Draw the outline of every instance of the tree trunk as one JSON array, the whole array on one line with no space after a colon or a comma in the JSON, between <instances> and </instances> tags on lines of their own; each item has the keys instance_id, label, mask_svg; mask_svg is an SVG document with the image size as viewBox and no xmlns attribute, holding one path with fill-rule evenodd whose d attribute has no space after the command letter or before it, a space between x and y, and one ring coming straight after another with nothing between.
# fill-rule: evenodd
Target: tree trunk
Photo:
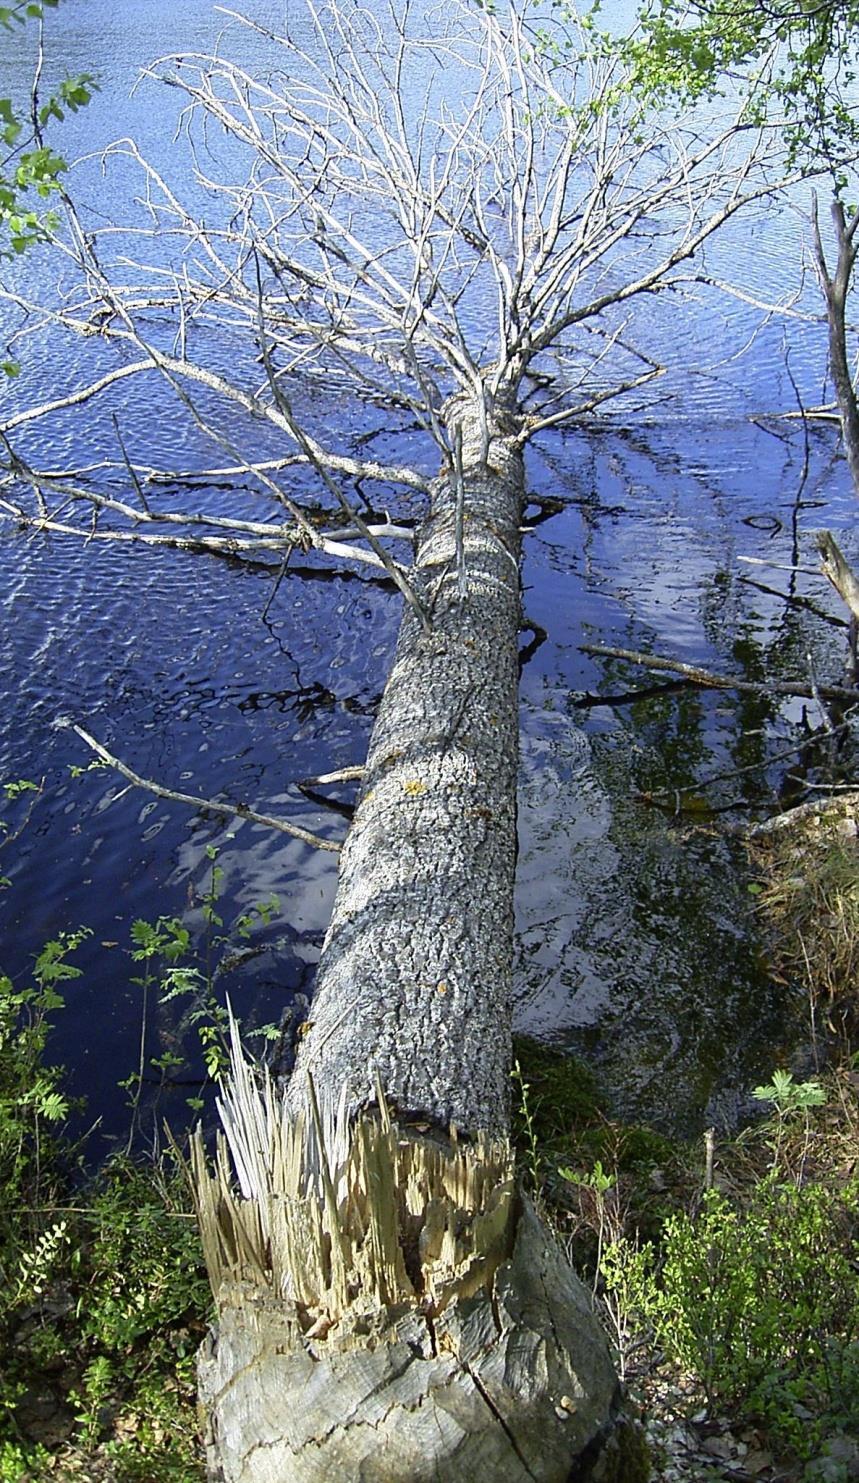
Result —
<instances>
[{"instance_id":1,"label":"tree trunk","mask_svg":"<svg viewBox=\"0 0 859 1483\"><path fill-rule=\"evenodd\" d=\"M519 528L523 495L522 454L509 440L493 439L488 467L479 461L479 427L467 423L463 429L463 540L467 590L461 598L456 548L457 473L442 473L434 484L430 513L419 533L411 583L432 620L425 632L415 611L406 608L394 661L370 744L363 794L341 856L338 891L317 977L310 1024L287 1095L293 1108L306 1096L306 1073L311 1072L322 1099L338 1098L346 1085L353 1108L374 1101L377 1074L400 1120L427 1121L446 1131L451 1123L466 1132L505 1133L508 1123L518 727Z\"/></svg>"},{"instance_id":2,"label":"tree trunk","mask_svg":"<svg viewBox=\"0 0 859 1483\"><path fill-rule=\"evenodd\" d=\"M846 332L846 301L857 253L856 231L859 224L859 213L853 211L848 223L843 204L838 198L830 204L838 251L835 275L829 273L819 229L816 195L813 199L812 220L816 265L827 308L830 368L836 397L845 451L855 492L859 495L859 409L848 362Z\"/></svg>"},{"instance_id":3,"label":"tree trunk","mask_svg":"<svg viewBox=\"0 0 859 1483\"><path fill-rule=\"evenodd\" d=\"M261 1103L239 1061L225 1125L242 1178L242 1195L232 1193L226 1156L211 1177L198 1141L194 1173L204 1242L219 1311L218 1329L200 1357L200 1396L208 1416L209 1476L231 1483L302 1483L306 1480L421 1483L567 1479L576 1460L597 1447L616 1402L616 1378L587 1295L515 1182L508 1135L518 714L519 532L523 498L522 454L500 420L486 434L473 410L459 414L460 469L440 473L417 547L413 585L431 625L408 608L371 743L363 795L342 854L338 889L307 1032L283 1103L269 1086Z\"/></svg>"}]
</instances>

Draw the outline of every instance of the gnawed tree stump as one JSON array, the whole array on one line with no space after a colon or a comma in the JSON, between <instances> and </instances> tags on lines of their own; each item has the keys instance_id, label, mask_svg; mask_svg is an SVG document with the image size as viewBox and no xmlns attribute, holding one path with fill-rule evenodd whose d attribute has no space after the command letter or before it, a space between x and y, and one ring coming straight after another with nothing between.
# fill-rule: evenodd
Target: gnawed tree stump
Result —
<instances>
[{"instance_id":1,"label":"gnawed tree stump","mask_svg":"<svg viewBox=\"0 0 859 1483\"><path fill-rule=\"evenodd\" d=\"M200 1398L207 1416L210 1477L230 1483L301 1483L307 1480L458 1483L536 1479L560 1483L610 1422L618 1388L609 1353L585 1292L529 1203L517 1193L509 1141L510 1029L518 714L519 528L523 498L523 460L503 416L488 427L474 411L449 408L462 461L436 480L410 580L430 625L409 607L371 743L363 792L342 856L338 889L306 1035L285 1097L269 1082L258 1091L235 1048L233 1078L221 1114L242 1190L234 1194L225 1144L211 1176L198 1138L193 1172L206 1254L218 1308L218 1327L200 1355Z\"/></svg>"},{"instance_id":2,"label":"gnawed tree stump","mask_svg":"<svg viewBox=\"0 0 859 1483\"><path fill-rule=\"evenodd\" d=\"M225 1150L210 1176L199 1137L193 1157L204 1246L220 1312L217 1336L209 1338L199 1358L200 1394L209 1418L207 1441L210 1476L236 1483L272 1483L276 1480L462 1480L562 1479L610 1416L617 1384L606 1344L596 1327L587 1295L529 1204L517 1195L510 1147L504 1142L443 1146L429 1137L402 1136L391 1120L382 1094L380 1114L358 1119L335 1167L321 1168L316 1188L302 1173L319 1155L315 1140L267 1088L265 1115L250 1121L267 1130L269 1152L263 1199L233 1193ZM242 1097L241 1127L248 1128L248 1104Z\"/></svg>"}]
</instances>

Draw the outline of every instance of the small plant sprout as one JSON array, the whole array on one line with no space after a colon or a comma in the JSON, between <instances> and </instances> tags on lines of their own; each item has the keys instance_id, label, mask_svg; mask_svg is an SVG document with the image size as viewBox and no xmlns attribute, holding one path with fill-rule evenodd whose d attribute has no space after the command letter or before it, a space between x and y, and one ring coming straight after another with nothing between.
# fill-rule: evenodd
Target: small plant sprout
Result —
<instances>
[{"instance_id":1,"label":"small plant sprout","mask_svg":"<svg viewBox=\"0 0 859 1483\"><path fill-rule=\"evenodd\" d=\"M521 1114L524 1133L524 1142L526 1150L526 1161L534 1192L539 1192L542 1183L541 1168L541 1160L535 1123L529 1096L530 1088L524 1077L519 1060L515 1059L511 1075L518 1088L519 1098L519 1109Z\"/></svg>"},{"instance_id":2,"label":"small plant sprout","mask_svg":"<svg viewBox=\"0 0 859 1483\"><path fill-rule=\"evenodd\" d=\"M781 1167L784 1136L787 1126L802 1116L805 1124L805 1134L799 1168L799 1176L801 1177L809 1142L811 1109L826 1104L826 1092L817 1080L796 1082L789 1071L775 1069L770 1084L757 1086L751 1094L759 1101L772 1103L776 1114L775 1134L771 1168L774 1173Z\"/></svg>"},{"instance_id":3,"label":"small plant sprout","mask_svg":"<svg viewBox=\"0 0 859 1483\"><path fill-rule=\"evenodd\" d=\"M806 1111L810 1108L826 1104L826 1093L818 1081L795 1082L792 1073L781 1069L774 1070L771 1083L755 1087L752 1094L756 1100L771 1102L779 1116L784 1117Z\"/></svg>"},{"instance_id":4,"label":"small plant sprout","mask_svg":"<svg viewBox=\"0 0 859 1483\"><path fill-rule=\"evenodd\" d=\"M598 1284L606 1240L617 1240L622 1232L622 1223L617 1222L616 1201L613 1208L609 1198L617 1183L616 1176L607 1172L604 1168L601 1160L597 1160L589 1173L574 1170L568 1167L560 1167L558 1171L562 1178L590 1197L588 1203L592 1205L597 1238L597 1254L594 1284L594 1293Z\"/></svg>"},{"instance_id":5,"label":"small plant sprout","mask_svg":"<svg viewBox=\"0 0 859 1483\"><path fill-rule=\"evenodd\" d=\"M3 791L8 801L14 801L27 792L36 792L40 791L39 785L30 780L17 780L3 784Z\"/></svg>"}]
</instances>

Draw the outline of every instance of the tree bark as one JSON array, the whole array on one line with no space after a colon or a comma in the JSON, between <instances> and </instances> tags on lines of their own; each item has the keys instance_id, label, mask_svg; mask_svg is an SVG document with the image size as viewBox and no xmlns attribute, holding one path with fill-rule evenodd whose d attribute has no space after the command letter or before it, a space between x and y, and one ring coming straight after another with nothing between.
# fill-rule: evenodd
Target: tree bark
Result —
<instances>
[{"instance_id":1,"label":"tree bark","mask_svg":"<svg viewBox=\"0 0 859 1483\"><path fill-rule=\"evenodd\" d=\"M856 239L859 213L853 211L848 222L843 203L837 198L831 204L831 214L836 236L838 254L834 276L829 273L820 233L815 195L813 199L812 219L815 261L827 309L830 368L836 397L845 451L855 492L859 495L859 409L848 362L846 335L846 301L859 244Z\"/></svg>"},{"instance_id":2,"label":"tree bark","mask_svg":"<svg viewBox=\"0 0 859 1483\"><path fill-rule=\"evenodd\" d=\"M432 622L428 632L408 608L369 751L362 798L341 856L339 885L306 1035L282 1104L270 1087L260 1103L236 1067L237 1103L224 1117L244 1188L233 1192L224 1151L214 1177L206 1171L201 1143L195 1150L195 1182L207 1260L218 1304L218 1329L200 1355L200 1396L208 1418L209 1477L231 1483L297 1483L360 1479L364 1483L561 1481L608 1429L618 1400L615 1373L588 1296L516 1183L508 1138L518 709L519 527L523 500L523 458L502 418L485 434L473 409L460 412L461 468L440 473L417 544L412 584Z\"/></svg>"},{"instance_id":3,"label":"tree bark","mask_svg":"<svg viewBox=\"0 0 859 1483\"><path fill-rule=\"evenodd\" d=\"M341 856L338 890L319 968L311 1018L287 1095L296 1110L306 1096L306 1074L311 1072L322 1099L339 1096L346 1085L353 1109L374 1101L377 1074L398 1117L496 1135L508 1128L516 779L518 755L519 528L524 486L522 455L501 433L493 439L488 462L480 461L480 429L466 419L463 442L465 596L460 598L456 540L457 476L444 471L433 485L429 515L419 533L411 585L431 616L431 630L423 632L414 611L407 610L369 749L363 793Z\"/></svg>"}]
</instances>

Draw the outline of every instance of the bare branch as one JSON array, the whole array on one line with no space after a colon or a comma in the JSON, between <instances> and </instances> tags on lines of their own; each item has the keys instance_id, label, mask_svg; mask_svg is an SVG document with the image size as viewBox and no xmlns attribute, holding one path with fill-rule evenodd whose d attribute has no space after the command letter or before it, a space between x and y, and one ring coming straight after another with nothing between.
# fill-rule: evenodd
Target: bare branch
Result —
<instances>
[{"instance_id":1,"label":"bare branch","mask_svg":"<svg viewBox=\"0 0 859 1483\"><path fill-rule=\"evenodd\" d=\"M256 77L221 51L162 58L148 69L149 80L179 91L196 185L214 202L204 224L179 189L126 138L103 153L103 166L141 172L142 209L131 225L90 226L68 201L69 232L57 245L78 276L70 290L47 307L5 290L6 302L28 311L30 324L100 339L130 360L62 398L11 415L6 432L111 394L125 378L154 370L170 385L201 432L227 452L228 464L200 473L147 468L125 451L120 466L135 488L140 510L108 488L30 477L30 523L69 530L64 511L48 510L41 489L130 526L123 537L155 540L154 523L180 525L201 542L303 541L321 551L382 567L427 624L407 575L382 544L384 522L363 519L341 481L362 480L430 494L432 462L460 477L451 408L464 396L479 416L484 464L500 406L508 410L520 445L539 432L581 418L648 385L662 370L639 344L629 307L641 296L707 279L684 266L727 220L784 184L777 130L749 128L739 114L721 125L644 117L616 58L600 55L577 16L558 17L559 54L542 49L527 14L480 11L454 0L430 37L412 11L391 6L384 25L368 9L306 0L306 23L283 32L254 20L241 20L271 52L272 66ZM248 477L254 494L287 510L291 520L231 520L202 508L159 513L143 492L153 482L203 483L208 478ZM397 465L355 456L354 413L369 405L400 409L416 427L421 450ZM280 469L314 468L348 520L349 535L319 527L277 478ZM237 413L267 429L288 443L289 452L269 458L233 432ZM316 384L353 401L342 426L319 414ZM229 138L228 167L199 146L213 124ZM536 400L523 394L524 377L555 374ZM844 240L854 252L853 224L844 223ZM116 538L93 522L92 539ZM783 309L754 301L764 315Z\"/></svg>"},{"instance_id":2,"label":"bare branch","mask_svg":"<svg viewBox=\"0 0 859 1483\"><path fill-rule=\"evenodd\" d=\"M340 844L316 835L298 825L256 811L243 804L234 805L221 801L210 800L168 788L161 784L142 777L112 754L83 728L66 718L58 718L53 724L58 728L72 730L102 761L117 771L132 784L162 798L226 817L241 819L280 831L316 848L339 854Z\"/></svg>"},{"instance_id":3,"label":"bare branch","mask_svg":"<svg viewBox=\"0 0 859 1483\"><path fill-rule=\"evenodd\" d=\"M616 658L654 671L675 673L698 685L708 688L738 691L742 693L793 696L816 698L816 694L827 699L843 700L855 704L859 699L859 690L838 686L815 686L807 680L751 682L735 676L722 676L695 666L663 657L611 646L586 644L580 646L581 652L598 657Z\"/></svg>"},{"instance_id":4,"label":"bare branch","mask_svg":"<svg viewBox=\"0 0 859 1483\"><path fill-rule=\"evenodd\" d=\"M835 392L845 451L855 492L859 495L859 407L848 363L846 339L846 301L859 246L856 235L859 213L854 209L848 222L843 203L838 198L831 202L831 215L837 243L837 260L834 274L830 274L820 232L816 192L812 198L811 222L814 259L827 310L830 370Z\"/></svg>"}]
</instances>

